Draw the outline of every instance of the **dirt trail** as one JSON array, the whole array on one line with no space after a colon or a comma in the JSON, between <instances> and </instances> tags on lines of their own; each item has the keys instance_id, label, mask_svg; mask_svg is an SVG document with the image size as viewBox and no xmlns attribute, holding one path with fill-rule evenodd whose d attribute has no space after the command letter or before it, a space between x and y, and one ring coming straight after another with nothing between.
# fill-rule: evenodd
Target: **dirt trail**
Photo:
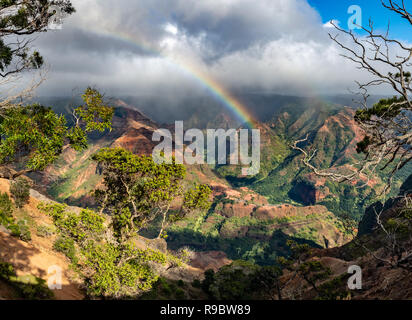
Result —
<instances>
[{"instance_id":1,"label":"dirt trail","mask_svg":"<svg viewBox=\"0 0 412 320\"><path fill-rule=\"evenodd\" d=\"M2 261L11 263L19 276L24 275L31 274L47 281L52 274L48 274L49 267L54 266L59 266L62 270L62 289L53 291L56 299L61 300L74 300L83 299L84 297L77 284L72 283L69 279L70 272L68 268L68 263L66 258L56 253L46 252L49 250L36 247L30 244L17 239L5 233L0 232L0 260Z\"/></svg>"},{"instance_id":2,"label":"dirt trail","mask_svg":"<svg viewBox=\"0 0 412 320\"><path fill-rule=\"evenodd\" d=\"M49 276L48 271L51 266L59 266L62 270L62 289L53 291L55 298L59 300L76 300L83 299L84 296L78 285L71 280L73 273L69 268L69 261L63 254L53 251L52 247L55 236L48 238L43 238L36 235L36 230L31 227L32 240L28 243L20 240L8 234L5 229L0 229L0 261L11 263L19 276L31 274L43 279L47 282L50 277L54 275L52 272ZM39 211L37 207L40 201L47 201L47 198L36 193L36 198L32 191L29 203L23 208L34 222L35 220L36 225L51 224L51 219ZM9 180L0 179L0 192L9 192Z\"/></svg>"}]
</instances>

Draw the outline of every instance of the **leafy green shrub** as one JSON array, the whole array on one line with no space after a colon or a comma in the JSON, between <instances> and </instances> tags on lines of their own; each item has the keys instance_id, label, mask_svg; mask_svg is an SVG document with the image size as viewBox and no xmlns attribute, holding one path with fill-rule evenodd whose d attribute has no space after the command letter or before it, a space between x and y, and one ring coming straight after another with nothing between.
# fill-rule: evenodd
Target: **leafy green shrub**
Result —
<instances>
[{"instance_id":1,"label":"leafy green shrub","mask_svg":"<svg viewBox=\"0 0 412 320\"><path fill-rule=\"evenodd\" d=\"M195 288L201 288L202 284L200 280L199 279L195 279L194 281L193 279L192 286Z\"/></svg>"},{"instance_id":2,"label":"leafy green shrub","mask_svg":"<svg viewBox=\"0 0 412 320\"><path fill-rule=\"evenodd\" d=\"M79 276L84 280L88 295L95 297L120 298L135 297L151 289L158 277L152 265L156 264L162 266L169 262L172 266L178 266L182 264L181 258L157 250L149 249L142 250L138 248L132 239L128 240L116 238L117 242L109 236L114 232L113 224L107 223L105 216L94 211L86 209L82 210L79 214L67 211L67 205L41 203L38 208L51 217L57 229L59 236L53 246L55 250L63 253L71 259ZM175 284L174 292L179 288Z\"/></svg>"},{"instance_id":3,"label":"leafy green shrub","mask_svg":"<svg viewBox=\"0 0 412 320\"><path fill-rule=\"evenodd\" d=\"M186 297L185 293L182 289L178 288L177 288L175 292L175 297L176 295L177 300L182 300L186 299Z\"/></svg>"},{"instance_id":4,"label":"leafy green shrub","mask_svg":"<svg viewBox=\"0 0 412 320\"><path fill-rule=\"evenodd\" d=\"M29 228L25 220L19 220L17 223L18 228L19 232L19 238L23 241L28 242L32 240L31 233Z\"/></svg>"},{"instance_id":5,"label":"leafy green shrub","mask_svg":"<svg viewBox=\"0 0 412 320\"><path fill-rule=\"evenodd\" d=\"M74 240L68 237L64 236L59 236L55 241L53 245L53 249L66 255L73 263L77 262L76 253L76 249L74 244Z\"/></svg>"},{"instance_id":6,"label":"leafy green shrub","mask_svg":"<svg viewBox=\"0 0 412 320\"><path fill-rule=\"evenodd\" d=\"M5 226L7 229L9 225L14 223L13 215L13 204L9 197L6 193L0 193L0 224Z\"/></svg>"},{"instance_id":7,"label":"leafy green shrub","mask_svg":"<svg viewBox=\"0 0 412 320\"><path fill-rule=\"evenodd\" d=\"M53 298L53 293L47 286L45 280L29 275L27 276L23 276L12 279L12 284L17 290L22 297L22 298L30 300L49 300Z\"/></svg>"},{"instance_id":8,"label":"leafy green shrub","mask_svg":"<svg viewBox=\"0 0 412 320\"><path fill-rule=\"evenodd\" d=\"M177 281L159 277L152 287L150 291L143 293L139 299L146 300L184 300L188 299L185 291L180 287L179 283L184 282L180 280Z\"/></svg>"},{"instance_id":9,"label":"leafy green shrub","mask_svg":"<svg viewBox=\"0 0 412 320\"><path fill-rule=\"evenodd\" d=\"M38 209L46 214L52 218L54 222L58 221L60 219L64 216L67 205L61 204L55 203L57 204L43 203L43 202L38 205Z\"/></svg>"},{"instance_id":10,"label":"leafy green shrub","mask_svg":"<svg viewBox=\"0 0 412 320\"><path fill-rule=\"evenodd\" d=\"M273 266L268 266L262 267L247 261L237 260L230 265L226 265L216 272L210 269L205 272L205 277L201 285L204 292L208 294L209 298L213 299L222 300L267 299L271 299L277 294L276 291L279 283L278 280L281 273L280 268Z\"/></svg>"},{"instance_id":11,"label":"leafy green shrub","mask_svg":"<svg viewBox=\"0 0 412 320\"><path fill-rule=\"evenodd\" d=\"M86 269L92 270L86 277L88 293L93 296L106 296L115 298L126 297L132 297L140 292L150 290L159 277L148 264L151 262L162 264L166 263L166 257L162 253L151 250L141 250L132 245L116 246L108 243L99 244L90 240L81 251Z\"/></svg>"},{"instance_id":12,"label":"leafy green shrub","mask_svg":"<svg viewBox=\"0 0 412 320\"><path fill-rule=\"evenodd\" d=\"M0 278L4 280L8 280L13 276L15 276L15 274L13 266L9 263L4 262L0 262Z\"/></svg>"},{"instance_id":13,"label":"leafy green shrub","mask_svg":"<svg viewBox=\"0 0 412 320\"><path fill-rule=\"evenodd\" d=\"M105 227L104 226L105 218L101 215L91 210L86 209L82 210L80 214L78 214L71 212L66 212L67 206L59 204L39 204L38 209L44 212L52 218L55 225L61 233L68 237L72 238L77 241L82 241L89 237L96 237L104 232Z\"/></svg>"},{"instance_id":14,"label":"leafy green shrub","mask_svg":"<svg viewBox=\"0 0 412 320\"><path fill-rule=\"evenodd\" d=\"M30 300L49 299L53 299L53 294L51 290L46 286L46 281L31 275L21 276L17 276L15 272L14 267L9 263L4 262L0 262L0 279L6 281L9 285L15 289L21 298Z\"/></svg>"},{"instance_id":15,"label":"leafy green shrub","mask_svg":"<svg viewBox=\"0 0 412 320\"><path fill-rule=\"evenodd\" d=\"M12 236L15 237L20 237L21 233L20 231L20 227L16 224L10 224L8 227L8 228L10 231Z\"/></svg>"},{"instance_id":16,"label":"leafy green shrub","mask_svg":"<svg viewBox=\"0 0 412 320\"><path fill-rule=\"evenodd\" d=\"M21 208L27 203L28 203L30 195L30 185L29 183L26 179L20 178L10 184L10 192L17 208Z\"/></svg>"},{"instance_id":17,"label":"leafy green shrub","mask_svg":"<svg viewBox=\"0 0 412 320\"><path fill-rule=\"evenodd\" d=\"M10 231L12 236L20 238L23 241L28 242L32 239L30 230L28 226L27 225L25 220L20 220L16 223L12 223L7 226L7 227Z\"/></svg>"},{"instance_id":18,"label":"leafy green shrub","mask_svg":"<svg viewBox=\"0 0 412 320\"><path fill-rule=\"evenodd\" d=\"M13 214L13 204L9 197L6 193L0 193L0 224L6 227L10 231L12 236L17 237L26 242L31 241L31 233L27 224L25 220L21 220L16 223Z\"/></svg>"},{"instance_id":19,"label":"leafy green shrub","mask_svg":"<svg viewBox=\"0 0 412 320\"><path fill-rule=\"evenodd\" d=\"M161 286L161 294L165 296L170 298L172 296L173 292L172 288L171 287L167 281L163 278L161 278L159 279L159 283Z\"/></svg>"},{"instance_id":20,"label":"leafy green shrub","mask_svg":"<svg viewBox=\"0 0 412 320\"><path fill-rule=\"evenodd\" d=\"M99 233L103 232L105 219L104 217L91 210L85 209L81 211L80 216L80 221L84 229L93 233Z\"/></svg>"},{"instance_id":21,"label":"leafy green shrub","mask_svg":"<svg viewBox=\"0 0 412 320\"><path fill-rule=\"evenodd\" d=\"M318 289L319 295L318 299L323 300L337 300L344 299L349 296L350 298L350 292L347 288L347 280L350 275L346 273L343 274L330 280L320 285Z\"/></svg>"},{"instance_id":22,"label":"leafy green shrub","mask_svg":"<svg viewBox=\"0 0 412 320\"><path fill-rule=\"evenodd\" d=\"M37 236L47 238L52 236L55 232L52 227L46 225L42 225L37 227Z\"/></svg>"}]
</instances>

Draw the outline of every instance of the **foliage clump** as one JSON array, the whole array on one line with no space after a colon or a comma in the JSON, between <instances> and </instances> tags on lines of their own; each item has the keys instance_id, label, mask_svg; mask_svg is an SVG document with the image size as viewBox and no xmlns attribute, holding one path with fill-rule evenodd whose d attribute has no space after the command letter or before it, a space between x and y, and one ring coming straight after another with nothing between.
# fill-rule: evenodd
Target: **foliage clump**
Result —
<instances>
[{"instance_id":1,"label":"foliage clump","mask_svg":"<svg viewBox=\"0 0 412 320\"><path fill-rule=\"evenodd\" d=\"M63 236L59 236L55 241L53 245L53 249L66 255L73 263L77 263L76 252L75 243L73 239L69 237Z\"/></svg>"},{"instance_id":2,"label":"foliage clump","mask_svg":"<svg viewBox=\"0 0 412 320\"><path fill-rule=\"evenodd\" d=\"M186 174L185 166L176 163L174 158L171 164L157 164L151 157L135 155L123 148L107 148L101 150L92 157L98 164L104 178L104 189L96 190L95 195L101 205L101 210L107 212L112 217L112 224L115 236L123 241L135 235L143 228L158 217L162 217L162 225L158 237L165 237L164 231L169 224L182 219L190 212L196 210L205 210L210 207L209 198L211 190L208 186L199 185L192 189L185 191L182 183ZM172 202L182 196L183 202L179 210L172 213L170 209Z\"/></svg>"},{"instance_id":3,"label":"foliage clump","mask_svg":"<svg viewBox=\"0 0 412 320\"><path fill-rule=\"evenodd\" d=\"M17 208L21 208L26 204L28 203L30 195L30 184L27 180L22 178L18 178L17 180L12 182L10 186L10 192L13 199Z\"/></svg>"},{"instance_id":4,"label":"foliage clump","mask_svg":"<svg viewBox=\"0 0 412 320\"><path fill-rule=\"evenodd\" d=\"M4 281L14 289L17 293L20 298L31 300L39 300L44 299L48 300L53 298L53 293L47 286L45 280L30 275L24 276L17 276L15 272L14 268L10 263L0 262L0 279Z\"/></svg>"},{"instance_id":5,"label":"foliage clump","mask_svg":"<svg viewBox=\"0 0 412 320\"><path fill-rule=\"evenodd\" d=\"M39 227L38 225L36 232L37 236L45 238L51 237L55 233L54 229L50 226L46 225L40 225Z\"/></svg>"},{"instance_id":6,"label":"foliage clump","mask_svg":"<svg viewBox=\"0 0 412 320\"><path fill-rule=\"evenodd\" d=\"M182 265L182 260L168 253L148 248L139 248L133 239L122 241L113 235L114 231L109 217L94 211L85 209L79 213L69 212L66 205L41 203L38 208L51 217L60 235L54 243L54 249L65 254L71 260L75 270L84 281L89 295L93 297L119 298L134 297L150 289L158 278L155 265L162 266L168 264L174 266Z\"/></svg>"},{"instance_id":7,"label":"foliage clump","mask_svg":"<svg viewBox=\"0 0 412 320\"><path fill-rule=\"evenodd\" d=\"M0 193L0 224L6 227L7 229L10 225L14 224L13 211L13 204L9 197L7 193Z\"/></svg>"},{"instance_id":8,"label":"foliage clump","mask_svg":"<svg viewBox=\"0 0 412 320\"><path fill-rule=\"evenodd\" d=\"M7 193L0 193L0 225L3 225L6 229L10 230L12 236L20 238L22 240L27 242L31 240L31 233L27 224L25 220L21 220L17 221L13 215L14 209L13 203Z\"/></svg>"},{"instance_id":9,"label":"foliage clump","mask_svg":"<svg viewBox=\"0 0 412 320\"><path fill-rule=\"evenodd\" d=\"M159 278L156 269L167 264L171 267L179 266L190 258L190 250L181 249L175 257L169 253L139 246L136 242L140 229L158 216L163 216L163 222L159 237L163 232L167 224L178 220L192 210L206 210L209 206L210 187L199 185L192 189L184 191L182 181L185 175L185 167L174 162L170 164L157 164L149 157L135 155L123 149L103 149L93 156L104 176L104 189L96 191L96 195L102 205L100 213L85 208L78 213L68 211L67 205L44 203L38 207L51 217L59 233L59 237L54 244L54 248L69 257L87 287L89 296L115 298L134 297L150 289ZM181 208L177 212L169 213L170 204L178 197L182 198ZM81 109L78 114L83 114Z\"/></svg>"},{"instance_id":10,"label":"foliage clump","mask_svg":"<svg viewBox=\"0 0 412 320\"><path fill-rule=\"evenodd\" d=\"M29 227L26 221L24 220L19 220L17 223L17 227L15 233L16 233L15 236L17 236L23 241L28 242L32 240L31 232Z\"/></svg>"},{"instance_id":11,"label":"foliage clump","mask_svg":"<svg viewBox=\"0 0 412 320\"><path fill-rule=\"evenodd\" d=\"M30 46L32 42L31 35L47 31L50 23L54 21L58 15L70 15L76 11L70 0L34 0L28 1L6 0L1 0L0 5L0 77L5 78L29 70L38 69L43 66L44 60L40 53L36 50L30 52ZM15 41L4 41L11 36L16 37Z\"/></svg>"},{"instance_id":12,"label":"foliage clump","mask_svg":"<svg viewBox=\"0 0 412 320\"><path fill-rule=\"evenodd\" d=\"M95 89L88 88L82 96L85 105L79 107L74 110L73 114L75 118L75 125L69 129L66 118L62 115L58 115L51 109L38 104L23 106L16 106L6 109L0 117L0 165L7 165L18 161L25 169L8 177L13 179L18 176L27 172L43 170L50 164L54 162L63 150L64 146L69 145L76 150L80 150L87 147L87 134L92 131L103 131L108 128L111 128L111 121L113 114L113 109L105 105L101 94Z\"/></svg>"},{"instance_id":13,"label":"foliage clump","mask_svg":"<svg viewBox=\"0 0 412 320\"><path fill-rule=\"evenodd\" d=\"M262 267L247 261L237 260L231 264L223 267L217 272L211 269L206 271L204 280L200 284L203 291L208 294L210 299L225 300L266 299L272 299L279 294L279 278L282 274L280 268L276 266L264 266ZM199 286L198 281L193 284Z\"/></svg>"}]
</instances>

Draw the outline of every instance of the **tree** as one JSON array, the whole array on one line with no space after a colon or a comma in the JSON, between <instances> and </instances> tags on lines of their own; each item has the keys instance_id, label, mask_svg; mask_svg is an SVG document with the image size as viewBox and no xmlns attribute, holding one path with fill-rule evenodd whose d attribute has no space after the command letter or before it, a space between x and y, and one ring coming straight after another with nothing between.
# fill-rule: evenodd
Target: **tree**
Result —
<instances>
[{"instance_id":1,"label":"tree","mask_svg":"<svg viewBox=\"0 0 412 320\"><path fill-rule=\"evenodd\" d=\"M364 138L357 146L357 151L365 155L364 159L358 163L351 172L346 172L333 170L321 170L313 166L311 162L316 155L317 150L306 151L298 145L308 141L308 136L294 143L293 148L304 154L303 163L318 175L332 179L340 182L354 180L363 174L369 177L373 176L376 170L390 170L384 192L390 188L394 174L407 165L412 159L412 149L411 145L412 139L411 121L412 117L412 104L410 96L412 90L411 83L411 69L412 47L389 36L389 25L386 34L377 32L371 20L368 27L359 26L367 36L362 37L356 34L352 30L348 31L341 28L332 21L331 22L339 33L335 35L329 34L330 38L345 52L341 55L352 62L360 69L370 74L371 78L366 84L356 81L359 91L361 108L356 112L355 119L364 132ZM395 96L380 101L372 107L368 106L369 90L376 86L392 89ZM407 11L404 1L382 1L382 5L389 10L399 15L412 26L411 14ZM353 46L347 45L345 41L339 39L340 35L346 36Z\"/></svg>"},{"instance_id":2,"label":"tree","mask_svg":"<svg viewBox=\"0 0 412 320\"><path fill-rule=\"evenodd\" d=\"M303 163L317 175L329 178L340 182L353 180L364 174L370 177L378 170L390 169L384 193L389 191L394 175L412 161L412 101L410 100L412 75L411 73L412 47L389 36L389 25L385 34L375 31L373 23L370 19L368 27L359 26L367 36L361 37L352 31L346 31L331 21L339 34L335 35L329 34L330 38L345 52L342 56L351 61L361 70L365 71L371 75L371 79L365 83L356 82L359 90L361 108L355 113L355 120L364 131L364 138L357 146L357 153L363 153L365 157L354 171L349 173L339 172L335 170L320 170L310 163L316 155L317 150L307 151L298 145L308 140L308 136L295 142L292 147L304 154ZM374 206L377 227L374 236L379 238L380 252L375 252L357 239L353 242L359 244L377 260L387 264L393 268L402 268L410 271L412 257L411 240L411 196L409 191L396 200L396 205L392 202L394 207L391 211L384 208L378 212ZM407 11L405 1L381 0L382 5L390 11L399 15L411 26L412 22L412 15ZM391 88L395 95L391 98L383 99L371 107L368 106L369 90L374 87ZM352 46L347 45L339 39L339 35L344 35L350 40ZM393 215L386 215L392 211Z\"/></svg>"},{"instance_id":3,"label":"tree","mask_svg":"<svg viewBox=\"0 0 412 320\"><path fill-rule=\"evenodd\" d=\"M410 193L407 195L402 195L390 200L383 206L374 205L369 209L374 211L375 221L374 229L371 235L357 238L352 242L357 246L364 249L368 253L375 259L381 263L387 264L390 268L399 268L411 272L412 270L412 205ZM379 250L375 249L379 246Z\"/></svg>"},{"instance_id":4,"label":"tree","mask_svg":"<svg viewBox=\"0 0 412 320\"><path fill-rule=\"evenodd\" d=\"M160 267L168 263L178 266L182 265L179 259L166 252L162 252L148 248L142 249L133 241L118 242L110 236L113 232L113 225L109 224L109 216L83 208L80 213L70 212L65 205L54 203L41 203L38 208L51 217L58 231L59 235L54 244L54 249L65 254L72 262L73 269L83 281L88 295L94 297L119 298L134 297L151 288L158 279L158 275L154 266Z\"/></svg>"},{"instance_id":5,"label":"tree","mask_svg":"<svg viewBox=\"0 0 412 320\"><path fill-rule=\"evenodd\" d=\"M116 237L122 242L135 235L150 222L161 216L162 224L159 237L164 236L163 232L169 223L182 219L188 212L198 209L206 210L210 206L209 199L211 192L209 187L201 185L189 190L185 191L182 184L186 173L184 165L176 164L174 158L171 164L156 164L151 157L137 156L122 148L106 148L93 155L92 159L98 162L98 166L103 175L105 189L95 190L95 195L101 205L101 212L106 212L111 216ZM169 212L172 202L179 197L183 197L183 203L177 212Z\"/></svg>"},{"instance_id":6,"label":"tree","mask_svg":"<svg viewBox=\"0 0 412 320\"><path fill-rule=\"evenodd\" d=\"M29 70L38 69L43 65L44 61L42 57L38 51L30 52L30 45L32 42L31 35L47 31L48 26L57 16L62 14L69 15L76 11L69 0L58 0L54 1L46 0L0 0L0 76L4 78L14 74Z\"/></svg>"},{"instance_id":7,"label":"tree","mask_svg":"<svg viewBox=\"0 0 412 320\"><path fill-rule=\"evenodd\" d=\"M85 148L87 143L87 133L97 130L102 131L111 126L112 109L104 105L101 94L96 90L88 88L83 96L85 105L74 110L75 127L69 128L64 117L56 114L49 108L37 104L29 105L17 104L18 97L22 99L31 93L41 82L44 78L39 83L35 83L17 95L1 98L5 99L0 104L0 177L8 179L14 179L26 173L44 169L57 158L64 148L69 144L77 150ZM50 23L63 16L70 15L76 11L69 0L0 0L0 77L4 79L1 85L6 86L9 80L27 71L41 68L44 62L43 58L38 51L31 51L32 36L39 33L46 32ZM17 163L21 170L16 172L9 167Z\"/></svg>"},{"instance_id":8,"label":"tree","mask_svg":"<svg viewBox=\"0 0 412 320\"><path fill-rule=\"evenodd\" d=\"M110 129L113 109L105 105L102 95L95 89L88 88L82 96L85 104L73 110L73 114L76 120L75 125L70 128L64 116L58 115L52 110L38 104L26 106L18 106L6 110L0 117L0 166L0 177L8 179L14 179L24 174L35 171L43 170L57 159L65 147L70 146L77 150L87 148L87 134L92 131L103 131L108 128ZM17 164L23 169L16 172L10 169L10 165Z\"/></svg>"},{"instance_id":9,"label":"tree","mask_svg":"<svg viewBox=\"0 0 412 320\"><path fill-rule=\"evenodd\" d=\"M248 261L236 260L232 264L221 267L216 273L211 269L205 271L204 275L204 279L201 283L202 290L213 300L243 300L248 299L265 300L267 299L274 300L276 295L280 301L282 298L279 278L282 274L281 269L277 266L260 266Z\"/></svg>"},{"instance_id":10,"label":"tree","mask_svg":"<svg viewBox=\"0 0 412 320\"><path fill-rule=\"evenodd\" d=\"M71 260L80 277L84 280L88 293L92 296L115 298L134 297L151 288L158 278L157 268L167 265L167 269L181 266L188 254L188 250L184 249L174 255L168 252L150 248L143 248L136 242L139 230L158 217L162 217L163 222L159 236L163 235L164 228L169 224L182 218L192 210L206 210L209 206L210 188L202 185L196 186L192 189L185 190L182 183L185 175L185 167L174 162L170 164L157 164L149 157L135 155L121 148L101 150L93 156L104 176L104 189L96 191L96 195L101 202L102 207L100 212L84 209L79 213L69 212L64 204L41 204L39 208L51 217L60 234L54 248L64 253ZM171 213L169 211L170 205L177 197L181 197L182 204L180 209Z\"/></svg>"},{"instance_id":11,"label":"tree","mask_svg":"<svg viewBox=\"0 0 412 320\"><path fill-rule=\"evenodd\" d=\"M257 271L252 280L252 287L265 299L275 300L274 299L277 295L278 300L282 300L282 288L279 277L280 278L282 274L282 270L277 266L263 266Z\"/></svg>"},{"instance_id":12,"label":"tree","mask_svg":"<svg viewBox=\"0 0 412 320\"><path fill-rule=\"evenodd\" d=\"M59 21L60 24L62 19L76 11L69 0L4 0L0 2L0 85L2 88L2 95L0 103L0 115L5 110L9 108L14 108L16 101L22 101L33 97L34 91L45 79L45 74L47 71L42 68L44 64L44 60L40 53L36 50L32 50L32 45L35 35L47 31L51 22ZM25 85L22 75L27 71L33 70L39 70L39 72L34 74L31 83Z\"/></svg>"},{"instance_id":13,"label":"tree","mask_svg":"<svg viewBox=\"0 0 412 320\"><path fill-rule=\"evenodd\" d=\"M291 257L288 259L281 257L278 259L278 263L284 268L290 272L289 279L278 287L280 294L297 276L309 284L316 294L320 296L321 292L318 282L322 281L328 278L332 273L329 267L324 266L321 261L311 258L311 248L306 244L299 244L289 239L287 243L291 251ZM297 292L292 295L298 294L302 295L302 292Z\"/></svg>"}]
</instances>

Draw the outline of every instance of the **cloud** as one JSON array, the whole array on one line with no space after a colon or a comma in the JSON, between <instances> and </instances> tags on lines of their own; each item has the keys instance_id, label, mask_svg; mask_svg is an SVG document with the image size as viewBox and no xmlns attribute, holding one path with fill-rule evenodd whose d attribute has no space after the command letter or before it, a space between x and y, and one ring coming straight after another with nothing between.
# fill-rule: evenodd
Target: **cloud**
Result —
<instances>
[{"instance_id":1,"label":"cloud","mask_svg":"<svg viewBox=\"0 0 412 320\"><path fill-rule=\"evenodd\" d=\"M93 85L113 95L166 94L177 96L197 92L202 93L205 87L192 70L197 70L211 76L222 85L233 91L261 90L292 94L309 94L343 92L357 79L364 77L353 65L343 59L327 35L330 26L323 24L320 15L304 0L210 0L206 1L192 0L73 0L77 13L66 19L63 29L49 32L39 37L36 43L51 67L49 78L41 87L39 94L63 95L71 92L72 88Z\"/></svg>"},{"instance_id":2,"label":"cloud","mask_svg":"<svg viewBox=\"0 0 412 320\"><path fill-rule=\"evenodd\" d=\"M174 25L170 23L167 23L165 26L165 31L173 35L174 36L176 36L177 35L179 31L177 27L177 26Z\"/></svg>"},{"instance_id":3,"label":"cloud","mask_svg":"<svg viewBox=\"0 0 412 320\"><path fill-rule=\"evenodd\" d=\"M332 20L330 21L329 21L323 24L323 27L328 29L332 29L336 27L334 26L340 26L340 21L338 20Z\"/></svg>"}]
</instances>

